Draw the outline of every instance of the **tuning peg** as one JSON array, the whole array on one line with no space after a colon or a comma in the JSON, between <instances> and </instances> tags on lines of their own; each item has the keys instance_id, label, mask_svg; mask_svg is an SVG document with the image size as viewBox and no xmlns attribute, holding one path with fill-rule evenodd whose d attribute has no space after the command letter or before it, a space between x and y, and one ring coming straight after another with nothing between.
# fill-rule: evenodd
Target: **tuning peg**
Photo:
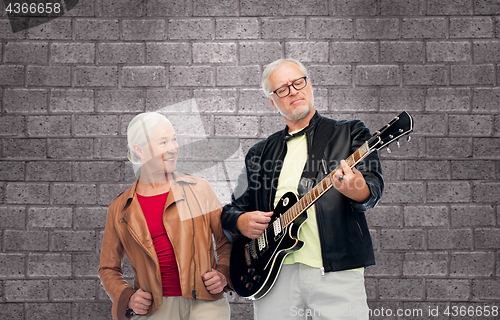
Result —
<instances>
[{"instance_id":1,"label":"tuning peg","mask_svg":"<svg viewBox=\"0 0 500 320\"><path fill-rule=\"evenodd\" d=\"M386 148L388 153L391 153L391 151L389 147Z\"/></svg>"},{"instance_id":2,"label":"tuning peg","mask_svg":"<svg viewBox=\"0 0 500 320\"><path fill-rule=\"evenodd\" d=\"M410 142L411 138L411 136L408 136L407 138L407 142Z\"/></svg>"}]
</instances>

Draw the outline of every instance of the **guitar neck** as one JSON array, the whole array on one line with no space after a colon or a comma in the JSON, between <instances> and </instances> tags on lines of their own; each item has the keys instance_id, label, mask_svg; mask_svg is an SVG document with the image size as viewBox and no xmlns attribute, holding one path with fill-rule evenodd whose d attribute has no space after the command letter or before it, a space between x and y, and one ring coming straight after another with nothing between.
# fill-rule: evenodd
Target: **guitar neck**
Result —
<instances>
[{"instance_id":1,"label":"guitar neck","mask_svg":"<svg viewBox=\"0 0 500 320\"><path fill-rule=\"evenodd\" d=\"M342 167L340 165L330 173L320 182L314 187L296 203L291 207L280 217L281 221L281 225L286 227L305 211L333 186L333 177L336 171ZM367 156L374 150L369 145L371 140L366 142L350 156L346 160L347 164L352 168Z\"/></svg>"}]
</instances>

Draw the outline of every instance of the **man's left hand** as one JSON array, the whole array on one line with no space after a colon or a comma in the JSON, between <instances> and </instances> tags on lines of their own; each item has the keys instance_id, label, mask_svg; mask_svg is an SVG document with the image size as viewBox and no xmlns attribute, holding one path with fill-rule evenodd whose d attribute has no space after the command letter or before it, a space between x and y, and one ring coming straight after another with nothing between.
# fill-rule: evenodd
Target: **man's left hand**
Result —
<instances>
[{"instance_id":1,"label":"man's left hand","mask_svg":"<svg viewBox=\"0 0 500 320\"><path fill-rule=\"evenodd\" d=\"M202 276L202 278L207 289L211 294L216 294L222 292L224 288L227 284L227 281L224 275L215 269L211 271L206 273Z\"/></svg>"},{"instance_id":2,"label":"man's left hand","mask_svg":"<svg viewBox=\"0 0 500 320\"><path fill-rule=\"evenodd\" d=\"M360 171L353 167L352 170L345 160L341 160L341 168L335 171L333 178L333 184L336 189L344 195L349 198L357 202L361 203L367 200L370 195L370 191L363 176Z\"/></svg>"}]
</instances>

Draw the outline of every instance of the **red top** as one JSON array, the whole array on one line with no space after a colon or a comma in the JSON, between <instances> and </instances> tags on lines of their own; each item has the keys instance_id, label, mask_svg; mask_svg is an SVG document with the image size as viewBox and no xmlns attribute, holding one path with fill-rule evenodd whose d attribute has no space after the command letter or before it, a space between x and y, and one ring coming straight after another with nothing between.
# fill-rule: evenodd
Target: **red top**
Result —
<instances>
[{"instance_id":1,"label":"red top","mask_svg":"<svg viewBox=\"0 0 500 320\"><path fill-rule=\"evenodd\" d=\"M137 193L137 197L145 217L159 261L162 281L163 296L181 296L182 294L180 284L179 274L174 251L163 224L163 213L168 193L151 196L142 196Z\"/></svg>"}]
</instances>

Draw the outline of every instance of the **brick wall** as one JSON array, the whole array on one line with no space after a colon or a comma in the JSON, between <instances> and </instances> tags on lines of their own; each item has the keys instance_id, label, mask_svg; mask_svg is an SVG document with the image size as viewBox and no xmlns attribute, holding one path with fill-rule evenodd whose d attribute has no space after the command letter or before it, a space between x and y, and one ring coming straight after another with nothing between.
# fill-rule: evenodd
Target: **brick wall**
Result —
<instances>
[{"instance_id":1,"label":"brick wall","mask_svg":"<svg viewBox=\"0 0 500 320\"><path fill-rule=\"evenodd\" d=\"M374 132L403 109L413 114L416 123L411 142L381 153L386 189L380 205L367 213L378 264L366 271L366 287L374 319L383 319L386 311L423 312L422 317L439 307L440 319L449 319L444 313L447 307L500 307L500 207L500 2L496 0L277 0L208 0L190 1L128 0L122 1L84 0L66 2L69 12L53 20L9 18L3 9L0 19L0 319L110 319L110 303L97 278L100 245L108 203L133 180L133 171L126 159L126 125L138 112L160 110L167 112L181 138L181 168L208 177L223 202L228 200L244 154L254 142L283 127L283 122L260 93L259 86L263 66L280 57L291 57L303 61L309 68L316 95L316 107L322 113L338 119L360 118ZM233 319L251 319L251 305L233 297ZM11 25L22 26L14 33Z\"/></svg>"}]
</instances>

